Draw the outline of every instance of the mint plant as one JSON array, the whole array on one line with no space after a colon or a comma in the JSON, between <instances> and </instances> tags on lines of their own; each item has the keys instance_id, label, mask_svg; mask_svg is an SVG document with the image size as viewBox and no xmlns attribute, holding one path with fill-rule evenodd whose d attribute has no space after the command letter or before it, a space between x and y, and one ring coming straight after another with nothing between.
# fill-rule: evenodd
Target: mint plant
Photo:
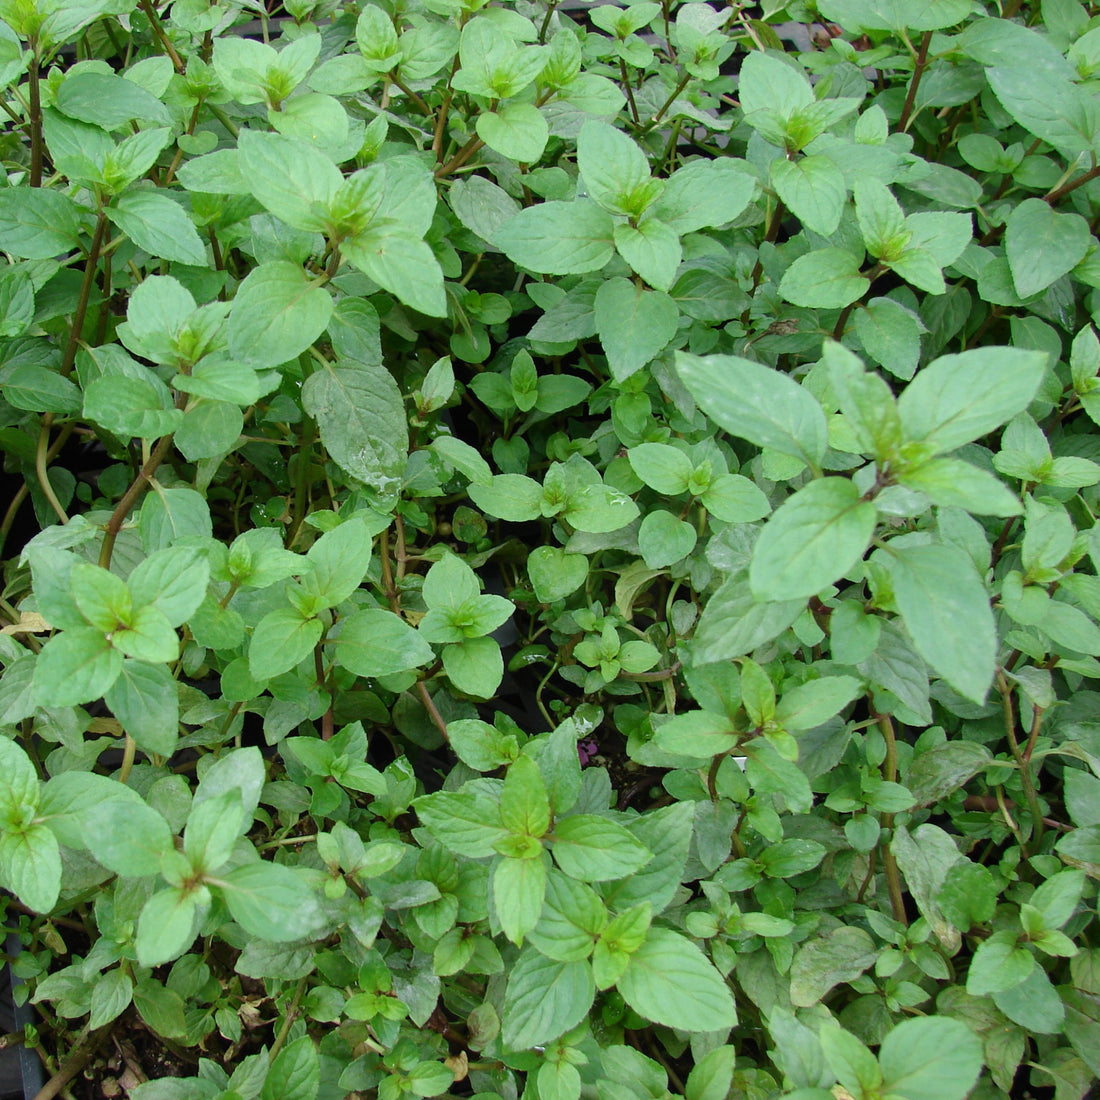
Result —
<instances>
[{"instance_id":1,"label":"mint plant","mask_svg":"<svg viewBox=\"0 0 1100 1100\"><path fill-rule=\"evenodd\" d=\"M8 494L0 521L0 913L23 947L11 963L38 1021L14 1037L40 1053L50 1094L105 1095L123 1042L134 1100L337 1100L343 1096L635 1100L642 1097L910 1100L1086 1095L1100 1072L1100 736L1098 268L1100 13L1080 0L1001 4L846 0L719 6L678 0L590 5L439 0L292 3L0 0L0 82L7 119L0 198L0 438Z\"/></svg>"}]
</instances>

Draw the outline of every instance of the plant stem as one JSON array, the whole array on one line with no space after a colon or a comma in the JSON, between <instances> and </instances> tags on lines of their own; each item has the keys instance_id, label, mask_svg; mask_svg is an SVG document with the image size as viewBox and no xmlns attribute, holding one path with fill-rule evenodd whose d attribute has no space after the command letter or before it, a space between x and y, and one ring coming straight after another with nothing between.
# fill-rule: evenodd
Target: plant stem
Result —
<instances>
[{"instance_id":1,"label":"plant stem","mask_svg":"<svg viewBox=\"0 0 1100 1100\"><path fill-rule=\"evenodd\" d=\"M69 518L54 491L48 476L47 465L50 427L54 416L48 412L43 418L42 424L37 442L35 464L36 475L43 494L63 525L69 523Z\"/></svg>"},{"instance_id":2,"label":"plant stem","mask_svg":"<svg viewBox=\"0 0 1100 1100\"><path fill-rule=\"evenodd\" d=\"M676 99L686 86L690 79L690 74L684 73L680 80L673 91L655 115L650 124L652 126L658 124L661 120L666 112L672 105Z\"/></svg>"},{"instance_id":3,"label":"plant stem","mask_svg":"<svg viewBox=\"0 0 1100 1100\"><path fill-rule=\"evenodd\" d=\"M884 871L894 917L901 924L908 925L904 902L900 872L898 868L888 839L880 845ZM897 782L897 747L896 736L891 716L879 713L876 717L886 745L886 755L883 765L883 779L888 782ZM893 830L894 814L882 814L881 824L884 830Z\"/></svg>"},{"instance_id":4,"label":"plant stem","mask_svg":"<svg viewBox=\"0 0 1100 1100\"><path fill-rule=\"evenodd\" d=\"M84 271L77 303L60 369L62 375L68 377L72 371L94 282L95 273L108 223L106 212L101 208L98 213L97 220Z\"/></svg>"},{"instance_id":5,"label":"plant stem","mask_svg":"<svg viewBox=\"0 0 1100 1100\"><path fill-rule=\"evenodd\" d=\"M86 1031L82 1033L69 1056L58 1069L35 1095L33 1100L49 1100L58 1095L73 1078L79 1074L90 1061L110 1031L110 1026L106 1025L94 1031Z\"/></svg>"},{"instance_id":6,"label":"plant stem","mask_svg":"<svg viewBox=\"0 0 1100 1100\"><path fill-rule=\"evenodd\" d=\"M544 19L540 27L538 38L538 43L541 45L545 43L546 36L552 16L558 5L559 0L550 0Z\"/></svg>"},{"instance_id":7,"label":"plant stem","mask_svg":"<svg viewBox=\"0 0 1100 1100\"><path fill-rule=\"evenodd\" d=\"M31 187L41 187L43 164L43 121L40 96L39 71L40 58L37 39L31 41L32 57L28 73L29 107L28 119L30 131L31 147L31 158L29 181Z\"/></svg>"},{"instance_id":8,"label":"plant stem","mask_svg":"<svg viewBox=\"0 0 1100 1100\"><path fill-rule=\"evenodd\" d=\"M435 170L434 176L438 179L448 175L463 164L485 144L475 133L466 143L448 162Z\"/></svg>"},{"instance_id":9,"label":"plant stem","mask_svg":"<svg viewBox=\"0 0 1100 1100\"><path fill-rule=\"evenodd\" d=\"M182 75L186 74L186 66L165 32L162 24L150 0L139 0L139 6L150 22L155 35L161 44L165 52L170 58L178 74Z\"/></svg>"},{"instance_id":10,"label":"plant stem","mask_svg":"<svg viewBox=\"0 0 1100 1100\"><path fill-rule=\"evenodd\" d=\"M1036 844L1041 840L1044 830L1044 820L1030 771L1030 760L1021 752L1015 729L1015 720L1012 703L1012 687L999 668L996 674L996 685L1002 699L1002 708L1006 737L1014 760L1019 770L1023 789L1033 821L1033 831Z\"/></svg>"},{"instance_id":11,"label":"plant stem","mask_svg":"<svg viewBox=\"0 0 1100 1100\"><path fill-rule=\"evenodd\" d=\"M422 702L433 722L440 731L445 740L449 743L449 737L447 731L447 725L430 694L425 680L419 680L417 686Z\"/></svg>"},{"instance_id":12,"label":"plant stem","mask_svg":"<svg viewBox=\"0 0 1100 1100\"><path fill-rule=\"evenodd\" d=\"M127 782L133 765L136 754L136 743L130 735L125 734L124 754L119 773L119 781L124 784Z\"/></svg>"},{"instance_id":13,"label":"plant stem","mask_svg":"<svg viewBox=\"0 0 1100 1100\"><path fill-rule=\"evenodd\" d=\"M1044 201L1051 205L1053 205L1066 195L1097 178L1100 177L1100 166L1095 166L1072 181L1065 183L1042 196Z\"/></svg>"},{"instance_id":14,"label":"plant stem","mask_svg":"<svg viewBox=\"0 0 1100 1100\"><path fill-rule=\"evenodd\" d=\"M171 446L172 436L168 435L161 438L134 480L116 506L108 522L99 558L99 564L104 568L109 568L115 542L124 522L137 499L152 480L154 473L166 456Z\"/></svg>"},{"instance_id":15,"label":"plant stem","mask_svg":"<svg viewBox=\"0 0 1100 1100\"><path fill-rule=\"evenodd\" d=\"M917 91L927 64L927 57L933 31L926 31L922 38L913 73L898 125L901 131L906 131L911 117Z\"/></svg>"},{"instance_id":16,"label":"plant stem","mask_svg":"<svg viewBox=\"0 0 1100 1100\"><path fill-rule=\"evenodd\" d=\"M269 1056L272 1060L281 1049L285 1042L290 1029L298 1014L300 1002L306 990L308 982L308 977L303 977L299 982L288 1006L282 1023L269 1051Z\"/></svg>"},{"instance_id":17,"label":"plant stem","mask_svg":"<svg viewBox=\"0 0 1100 1100\"><path fill-rule=\"evenodd\" d=\"M640 119L629 78L626 69L625 63L622 58L619 58L619 67L622 85L627 99L633 121L636 127L641 127Z\"/></svg>"}]
</instances>

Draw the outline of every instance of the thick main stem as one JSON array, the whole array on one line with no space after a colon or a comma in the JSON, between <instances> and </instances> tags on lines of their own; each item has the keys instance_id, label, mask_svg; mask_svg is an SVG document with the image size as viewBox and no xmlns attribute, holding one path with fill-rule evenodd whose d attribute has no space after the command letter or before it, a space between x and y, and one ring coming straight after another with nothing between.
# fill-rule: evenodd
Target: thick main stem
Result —
<instances>
[{"instance_id":1,"label":"thick main stem","mask_svg":"<svg viewBox=\"0 0 1100 1100\"><path fill-rule=\"evenodd\" d=\"M907 926L908 922L906 914L900 873L888 840L881 845L881 852L888 891L894 916L899 923ZM888 782L896 782L898 760L896 736L892 720L888 714L878 714L877 721L886 745L886 754L883 766L883 779ZM881 825L884 830L892 830L894 822L894 814L882 814Z\"/></svg>"},{"instance_id":2,"label":"thick main stem","mask_svg":"<svg viewBox=\"0 0 1100 1100\"><path fill-rule=\"evenodd\" d=\"M898 125L901 131L906 131L913 110L916 96L927 62L928 52L932 36L932 31L926 31L922 38L915 64L915 69L907 93Z\"/></svg>"}]
</instances>

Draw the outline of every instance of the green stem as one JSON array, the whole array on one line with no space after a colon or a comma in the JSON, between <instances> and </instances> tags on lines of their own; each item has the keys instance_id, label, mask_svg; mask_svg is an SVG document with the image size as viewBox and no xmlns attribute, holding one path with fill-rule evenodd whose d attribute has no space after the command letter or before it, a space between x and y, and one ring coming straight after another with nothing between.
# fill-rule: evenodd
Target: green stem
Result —
<instances>
[{"instance_id":1,"label":"green stem","mask_svg":"<svg viewBox=\"0 0 1100 1100\"><path fill-rule=\"evenodd\" d=\"M43 419L36 447L35 469L38 482L43 494L63 525L69 522L67 514L56 495L49 479L47 468L50 427L53 419L52 414L46 414Z\"/></svg>"},{"instance_id":2,"label":"green stem","mask_svg":"<svg viewBox=\"0 0 1100 1100\"><path fill-rule=\"evenodd\" d=\"M619 67L622 84L628 103L633 121L636 127L641 127L640 119L624 60L619 57Z\"/></svg>"},{"instance_id":3,"label":"green stem","mask_svg":"<svg viewBox=\"0 0 1100 1100\"><path fill-rule=\"evenodd\" d=\"M690 74L685 72L673 91L655 115L651 122L651 126L658 124L679 95L686 86L690 79Z\"/></svg>"},{"instance_id":4,"label":"green stem","mask_svg":"<svg viewBox=\"0 0 1100 1100\"><path fill-rule=\"evenodd\" d=\"M308 977L303 977L299 982L288 1006L279 1031L269 1051L269 1058L274 1059L285 1043L291 1027L298 1014L300 1003L308 984Z\"/></svg>"},{"instance_id":5,"label":"green stem","mask_svg":"<svg viewBox=\"0 0 1100 1100\"><path fill-rule=\"evenodd\" d=\"M1030 771L1030 760L1024 756L1016 736L1014 715L1012 703L1012 687L999 668L996 675L996 685L1002 699L1002 708L1006 737L1014 760L1020 773L1022 787L1032 816L1034 838L1037 845L1041 839L1045 828L1044 820Z\"/></svg>"},{"instance_id":6,"label":"green stem","mask_svg":"<svg viewBox=\"0 0 1100 1100\"><path fill-rule=\"evenodd\" d=\"M540 45L545 43L546 36L550 22L554 12L558 6L559 0L551 0L548 4L546 13L538 35L538 42Z\"/></svg>"}]
</instances>

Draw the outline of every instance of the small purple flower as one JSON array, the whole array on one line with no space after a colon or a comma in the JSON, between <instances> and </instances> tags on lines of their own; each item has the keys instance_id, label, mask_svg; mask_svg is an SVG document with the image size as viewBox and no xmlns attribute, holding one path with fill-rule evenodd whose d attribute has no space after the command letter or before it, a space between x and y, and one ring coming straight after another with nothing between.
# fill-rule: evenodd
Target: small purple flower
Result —
<instances>
[{"instance_id":1,"label":"small purple flower","mask_svg":"<svg viewBox=\"0 0 1100 1100\"><path fill-rule=\"evenodd\" d=\"M599 748L597 743L591 739L578 742L577 747L578 754L581 766L584 767L588 765L598 752Z\"/></svg>"}]
</instances>

